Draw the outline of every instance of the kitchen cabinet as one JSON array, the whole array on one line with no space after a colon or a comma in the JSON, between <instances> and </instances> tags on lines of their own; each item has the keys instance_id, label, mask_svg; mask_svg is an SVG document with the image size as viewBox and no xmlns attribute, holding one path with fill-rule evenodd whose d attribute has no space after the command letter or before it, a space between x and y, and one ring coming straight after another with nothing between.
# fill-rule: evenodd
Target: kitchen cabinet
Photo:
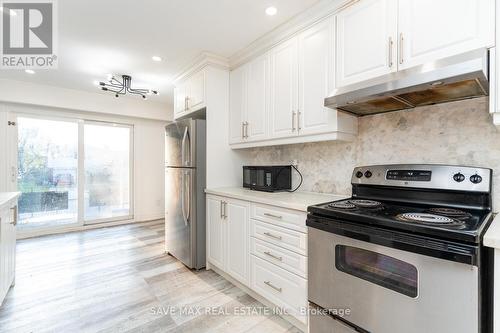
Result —
<instances>
[{"instance_id":1,"label":"kitchen cabinet","mask_svg":"<svg viewBox=\"0 0 500 333\"><path fill-rule=\"evenodd\" d=\"M208 230L207 237L208 261L225 271L237 280L248 286L250 275L249 270L250 266L249 261L249 240L248 233L249 228L248 224L249 206L247 202L227 198L207 196L207 218Z\"/></svg>"},{"instance_id":2,"label":"kitchen cabinet","mask_svg":"<svg viewBox=\"0 0 500 333\"><path fill-rule=\"evenodd\" d=\"M206 72L202 69L192 74L185 79L175 84L174 91L174 119L178 119L184 117L205 107L206 99Z\"/></svg>"},{"instance_id":3,"label":"kitchen cabinet","mask_svg":"<svg viewBox=\"0 0 500 333\"><path fill-rule=\"evenodd\" d=\"M376 77L393 72L397 70L396 58L397 40L397 0L362 0L352 5L339 13L336 20L337 60L336 80L337 86L344 86Z\"/></svg>"},{"instance_id":4,"label":"kitchen cabinet","mask_svg":"<svg viewBox=\"0 0 500 333\"><path fill-rule=\"evenodd\" d=\"M324 107L324 100L335 87L334 65L335 31L334 17L327 17L299 34L276 46L267 53L231 71L230 108L230 144L232 148L240 148L331 140L353 140L357 132L357 118Z\"/></svg>"},{"instance_id":5,"label":"kitchen cabinet","mask_svg":"<svg viewBox=\"0 0 500 333\"><path fill-rule=\"evenodd\" d=\"M336 131L338 127L337 119L338 115L336 111L324 107L324 98L330 94L334 87L334 18L329 18L315 25L301 34L298 41L299 59L298 89L297 128L299 135L309 135L332 132Z\"/></svg>"},{"instance_id":6,"label":"kitchen cabinet","mask_svg":"<svg viewBox=\"0 0 500 333\"><path fill-rule=\"evenodd\" d=\"M270 79L271 83L270 100L270 114L271 136L277 138L296 136L297 132L296 120L297 116L297 80L298 70L297 66L298 44L297 38L292 38L271 50L271 74Z\"/></svg>"},{"instance_id":7,"label":"kitchen cabinet","mask_svg":"<svg viewBox=\"0 0 500 333\"><path fill-rule=\"evenodd\" d=\"M399 69L403 69L468 51L480 48L493 46L495 42L495 0L438 0L399 0L399 15L398 24L400 49L399 62Z\"/></svg>"},{"instance_id":8,"label":"kitchen cabinet","mask_svg":"<svg viewBox=\"0 0 500 333\"><path fill-rule=\"evenodd\" d=\"M16 252L16 235L17 213L17 204L14 199L2 207L0 207L0 305L1 305L10 288L14 284L15 278Z\"/></svg>"},{"instance_id":9,"label":"kitchen cabinet","mask_svg":"<svg viewBox=\"0 0 500 333\"><path fill-rule=\"evenodd\" d=\"M230 144L266 139L268 133L267 123L268 107L268 95L269 83L268 79L269 71L269 56L266 54L255 59L251 62L232 71L230 75Z\"/></svg>"},{"instance_id":10,"label":"kitchen cabinet","mask_svg":"<svg viewBox=\"0 0 500 333\"><path fill-rule=\"evenodd\" d=\"M474 0L362 0L354 2L336 15L336 86L340 87L364 81L394 72L480 48L488 48L495 45L495 0L478 1Z\"/></svg>"}]
</instances>

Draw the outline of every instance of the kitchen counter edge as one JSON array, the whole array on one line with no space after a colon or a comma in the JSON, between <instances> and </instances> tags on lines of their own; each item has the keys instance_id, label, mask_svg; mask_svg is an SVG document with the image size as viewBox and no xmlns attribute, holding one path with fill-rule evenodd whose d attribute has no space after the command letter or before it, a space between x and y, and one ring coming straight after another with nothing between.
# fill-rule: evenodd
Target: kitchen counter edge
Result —
<instances>
[{"instance_id":1,"label":"kitchen counter edge","mask_svg":"<svg viewBox=\"0 0 500 333\"><path fill-rule=\"evenodd\" d=\"M348 195L343 195L323 193L299 191L295 192L264 192L251 190L239 187L228 187L224 188L205 189L206 194L221 196L247 201L275 206L290 209L306 212L308 206L332 201L345 199L349 197Z\"/></svg>"},{"instance_id":2,"label":"kitchen counter edge","mask_svg":"<svg viewBox=\"0 0 500 333\"><path fill-rule=\"evenodd\" d=\"M3 208L3 206L13 200L18 198L19 197L21 193L19 192L0 192L0 208Z\"/></svg>"}]
</instances>

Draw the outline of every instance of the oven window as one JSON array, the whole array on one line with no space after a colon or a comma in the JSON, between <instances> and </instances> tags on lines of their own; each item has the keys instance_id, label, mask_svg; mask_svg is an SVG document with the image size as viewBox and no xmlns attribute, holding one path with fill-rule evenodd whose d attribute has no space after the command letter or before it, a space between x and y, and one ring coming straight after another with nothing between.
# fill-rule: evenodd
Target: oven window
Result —
<instances>
[{"instance_id":1,"label":"oven window","mask_svg":"<svg viewBox=\"0 0 500 333\"><path fill-rule=\"evenodd\" d=\"M384 287L395 291L413 298L417 297L418 276L416 267L401 260L378 253L354 247L340 245L336 245L335 252L335 265L338 270Z\"/></svg>"}]
</instances>

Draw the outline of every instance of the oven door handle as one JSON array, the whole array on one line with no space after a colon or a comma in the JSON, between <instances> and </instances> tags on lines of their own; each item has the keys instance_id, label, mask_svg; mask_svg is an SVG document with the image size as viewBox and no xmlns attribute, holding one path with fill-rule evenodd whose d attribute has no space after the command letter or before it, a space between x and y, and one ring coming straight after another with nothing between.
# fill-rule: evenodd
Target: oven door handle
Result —
<instances>
[{"instance_id":1,"label":"oven door handle","mask_svg":"<svg viewBox=\"0 0 500 333\"><path fill-rule=\"evenodd\" d=\"M460 243L402 232L365 225L323 217L309 215L306 222L307 226L342 236L370 243L429 256L450 261L471 265L478 266L479 250L478 246Z\"/></svg>"}]
</instances>

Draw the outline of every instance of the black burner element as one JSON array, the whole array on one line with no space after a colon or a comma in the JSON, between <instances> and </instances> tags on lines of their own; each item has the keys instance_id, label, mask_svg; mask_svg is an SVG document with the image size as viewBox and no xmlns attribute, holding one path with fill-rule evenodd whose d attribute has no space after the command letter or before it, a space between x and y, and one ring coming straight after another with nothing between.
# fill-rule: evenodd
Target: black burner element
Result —
<instances>
[{"instance_id":1,"label":"black burner element","mask_svg":"<svg viewBox=\"0 0 500 333\"><path fill-rule=\"evenodd\" d=\"M331 208L350 209L352 209L356 208L356 206L348 201L342 201L338 202L335 202L328 204L328 207Z\"/></svg>"}]
</instances>

